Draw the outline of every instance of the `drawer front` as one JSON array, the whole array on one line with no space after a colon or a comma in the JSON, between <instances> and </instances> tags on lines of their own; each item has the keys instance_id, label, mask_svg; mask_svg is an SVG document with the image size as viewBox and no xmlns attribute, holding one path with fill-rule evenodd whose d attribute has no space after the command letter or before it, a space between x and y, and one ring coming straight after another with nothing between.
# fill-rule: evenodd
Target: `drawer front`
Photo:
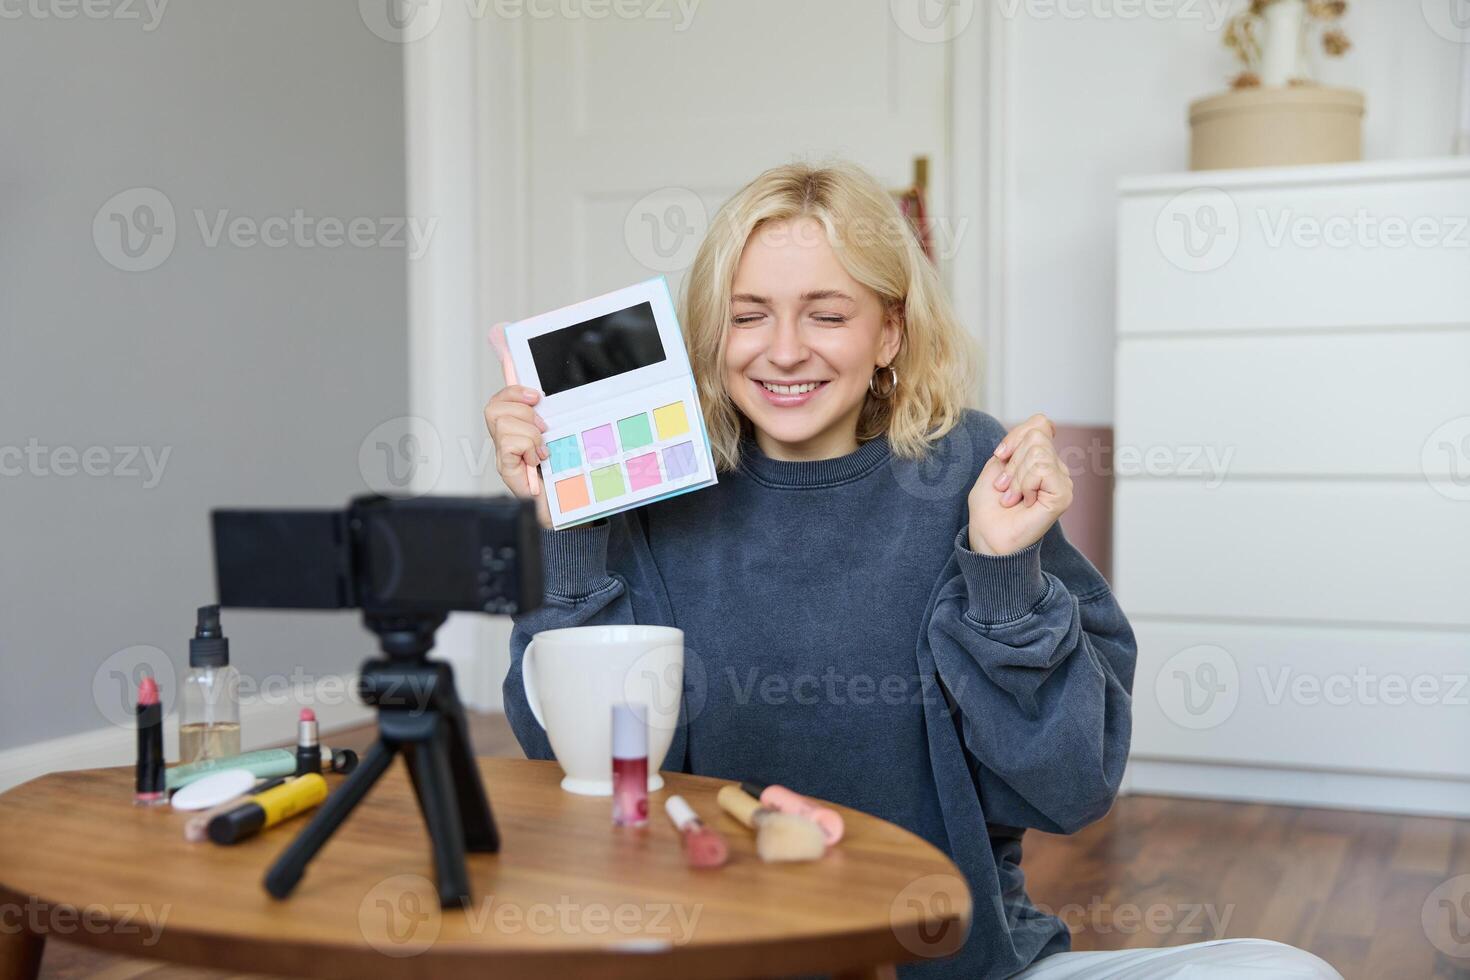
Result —
<instances>
[{"instance_id":1,"label":"drawer front","mask_svg":"<svg viewBox=\"0 0 1470 980\"><path fill-rule=\"evenodd\" d=\"M1463 748L1470 703L1470 632L1381 630L1272 625L1139 621L1134 623L1140 650L1134 693L1134 757L1176 760L1205 759L1215 763L1280 766L1470 779L1470 755Z\"/></svg>"},{"instance_id":2,"label":"drawer front","mask_svg":"<svg viewBox=\"0 0 1470 980\"><path fill-rule=\"evenodd\" d=\"M1190 472L1188 454L1197 456L1196 470L1224 468L1231 475L1463 476L1470 484L1470 329L1307 335L1299 334L1129 339L1118 345L1115 439L1122 476L1151 472L1141 465L1152 455ZM1189 475L1164 468L1160 475Z\"/></svg>"},{"instance_id":3,"label":"drawer front","mask_svg":"<svg viewBox=\"0 0 1470 980\"><path fill-rule=\"evenodd\" d=\"M1242 185L1213 190L1202 173L1196 190L1126 194L1119 207L1119 334L1333 328L1470 323L1470 179L1460 174L1389 181L1342 182L1284 188Z\"/></svg>"},{"instance_id":4,"label":"drawer front","mask_svg":"<svg viewBox=\"0 0 1470 980\"><path fill-rule=\"evenodd\" d=\"M1214 485L1202 480L1121 479L1116 490L1115 580L1119 597L1130 614L1190 618L1269 619L1336 624L1411 624L1470 628L1470 503L1439 494L1424 481L1234 480Z\"/></svg>"}]
</instances>

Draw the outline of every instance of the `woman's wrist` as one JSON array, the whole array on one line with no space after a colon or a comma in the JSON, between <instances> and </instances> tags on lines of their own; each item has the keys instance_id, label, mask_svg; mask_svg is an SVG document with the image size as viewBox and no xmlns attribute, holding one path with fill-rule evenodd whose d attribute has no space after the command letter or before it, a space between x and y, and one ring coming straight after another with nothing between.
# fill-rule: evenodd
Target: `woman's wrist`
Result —
<instances>
[{"instance_id":1,"label":"woman's wrist","mask_svg":"<svg viewBox=\"0 0 1470 980\"><path fill-rule=\"evenodd\" d=\"M583 597L597 590L609 579L607 560L609 525L605 519L600 521L559 530L542 528L540 532L543 578L547 594L572 599Z\"/></svg>"}]
</instances>

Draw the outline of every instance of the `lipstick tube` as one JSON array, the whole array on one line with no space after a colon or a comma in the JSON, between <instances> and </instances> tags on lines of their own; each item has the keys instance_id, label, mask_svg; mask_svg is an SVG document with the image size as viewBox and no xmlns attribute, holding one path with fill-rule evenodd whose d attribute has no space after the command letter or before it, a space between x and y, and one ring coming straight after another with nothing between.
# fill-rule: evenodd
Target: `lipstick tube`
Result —
<instances>
[{"instance_id":1,"label":"lipstick tube","mask_svg":"<svg viewBox=\"0 0 1470 980\"><path fill-rule=\"evenodd\" d=\"M301 710L298 727L298 740L296 750L296 768L294 774L298 776L313 772L320 773L322 769L322 752L320 744L318 723L313 709L306 707Z\"/></svg>"},{"instance_id":2,"label":"lipstick tube","mask_svg":"<svg viewBox=\"0 0 1470 980\"><path fill-rule=\"evenodd\" d=\"M163 714L156 680L150 675L145 675L140 682L137 699L137 751L134 804L140 806L161 806L167 804L166 771L163 744Z\"/></svg>"}]
</instances>

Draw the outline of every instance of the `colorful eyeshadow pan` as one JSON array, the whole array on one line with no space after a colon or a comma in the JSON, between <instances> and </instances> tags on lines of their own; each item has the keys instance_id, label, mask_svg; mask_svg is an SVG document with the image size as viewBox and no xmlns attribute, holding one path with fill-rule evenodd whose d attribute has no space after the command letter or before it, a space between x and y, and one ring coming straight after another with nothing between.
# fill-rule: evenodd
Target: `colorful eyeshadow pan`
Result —
<instances>
[{"instance_id":1,"label":"colorful eyeshadow pan","mask_svg":"<svg viewBox=\"0 0 1470 980\"><path fill-rule=\"evenodd\" d=\"M621 467L617 465L613 465L591 471L591 478L594 495L598 501L604 501L625 494L625 487Z\"/></svg>"},{"instance_id":2,"label":"colorful eyeshadow pan","mask_svg":"<svg viewBox=\"0 0 1470 980\"><path fill-rule=\"evenodd\" d=\"M689 426L684 403L680 401L663 406L654 410L654 419L660 441L667 439L689 432Z\"/></svg>"},{"instance_id":3,"label":"colorful eyeshadow pan","mask_svg":"<svg viewBox=\"0 0 1470 980\"><path fill-rule=\"evenodd\" d=\"M590 501L586 482L582 475L578 475L557 481L554 485L558 504L562 511L571 511L588 505Z\"/></svg>"},{"instance_id":4,"label":"colorful eyeshadow pan","mask_svg":"<svg viewBox=\"0 0 1470 980\"><path fill-rule=\"evenodd\" d=\"M697 472L698 466L695 455L695 450L692 442L684 442L664 450L663 454L665 470L670 481L676 480Z\"/></svg>"},{"instance_id":5,"label":"colorful eyeshadow pan","mask_svg":"<svg viewBox=\"0 0 1470 980\"><path fill-rule=\"evenodd\" d=\"M624 450L628 451L651 444L654 440L646 412L634 416L622 419L618 422L619 436Z\"/></svg>"},{"instance_id":6,"label":"colorful eyeshadow pan","mask_svg":"<svg viewBox=\"0 0 1470 980\"><path fill-rule=\"evenodd\" d=\"M635 491L656 485L661 482L660 470L656 453L651 452L644 455L629 459L626 463L630 487Z\"/></svg>"},{"instance_id":7,"label":"colorful eyeshadow pan","mask_svg":"<svg viewBox=\"0 0 1470 980\"><path fill-rule=\"evenodd\" d=\"M582 433L583 445L588 461L594 463L603 462L614 458L618 451L611 423L586 430Z\"/></svg>"},{"instance_id":8,"label":"colorful eyeshadow pan","mask_svg":"<svg viewBox=\"0 0 1470 980\"><path fill-rule=\"evenodd\" d=\"M675 401L651 410L625 416L547 441L549 480L559 511L572 517L597 503L594 513L616 505L630 494L675 492L676 488L664 485L684 482L701 471L701 457L691 436L689 411L684 401Z\"/></svg>"},{"instance_id":9,"label":"colorful eyeshadow pan","mask_svg":"<svg viewBox=\"0 0 1470 980\"><path fill-rule=\"evenodd\" d=\"M572 469L579 468L581 464L581 457L575 436L568 436L556 440L548 444L549 460L552 471L557 473Z\"/></svg>"}]
</instances>

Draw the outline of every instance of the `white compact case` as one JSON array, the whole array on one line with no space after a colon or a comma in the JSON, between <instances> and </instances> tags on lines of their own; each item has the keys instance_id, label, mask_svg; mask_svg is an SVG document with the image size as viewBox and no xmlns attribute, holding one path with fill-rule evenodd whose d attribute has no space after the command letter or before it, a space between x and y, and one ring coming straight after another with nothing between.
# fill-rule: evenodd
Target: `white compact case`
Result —
<instances>
[{"instance_id":1,"label":"white compact case","mask_svg":"<svg viewBox=\"0 0 1470 980\"><path fill-rule=\"evenodd\" d=\"M540 390L545 397L534 407L549 427L544 438L551 456L539 465L554 527L562 528L603 517L662 498L713 485L717 479L689 360L666 281L660 277L505 326L506 344L518 383Z\"/></svg>"}]
</instances>

